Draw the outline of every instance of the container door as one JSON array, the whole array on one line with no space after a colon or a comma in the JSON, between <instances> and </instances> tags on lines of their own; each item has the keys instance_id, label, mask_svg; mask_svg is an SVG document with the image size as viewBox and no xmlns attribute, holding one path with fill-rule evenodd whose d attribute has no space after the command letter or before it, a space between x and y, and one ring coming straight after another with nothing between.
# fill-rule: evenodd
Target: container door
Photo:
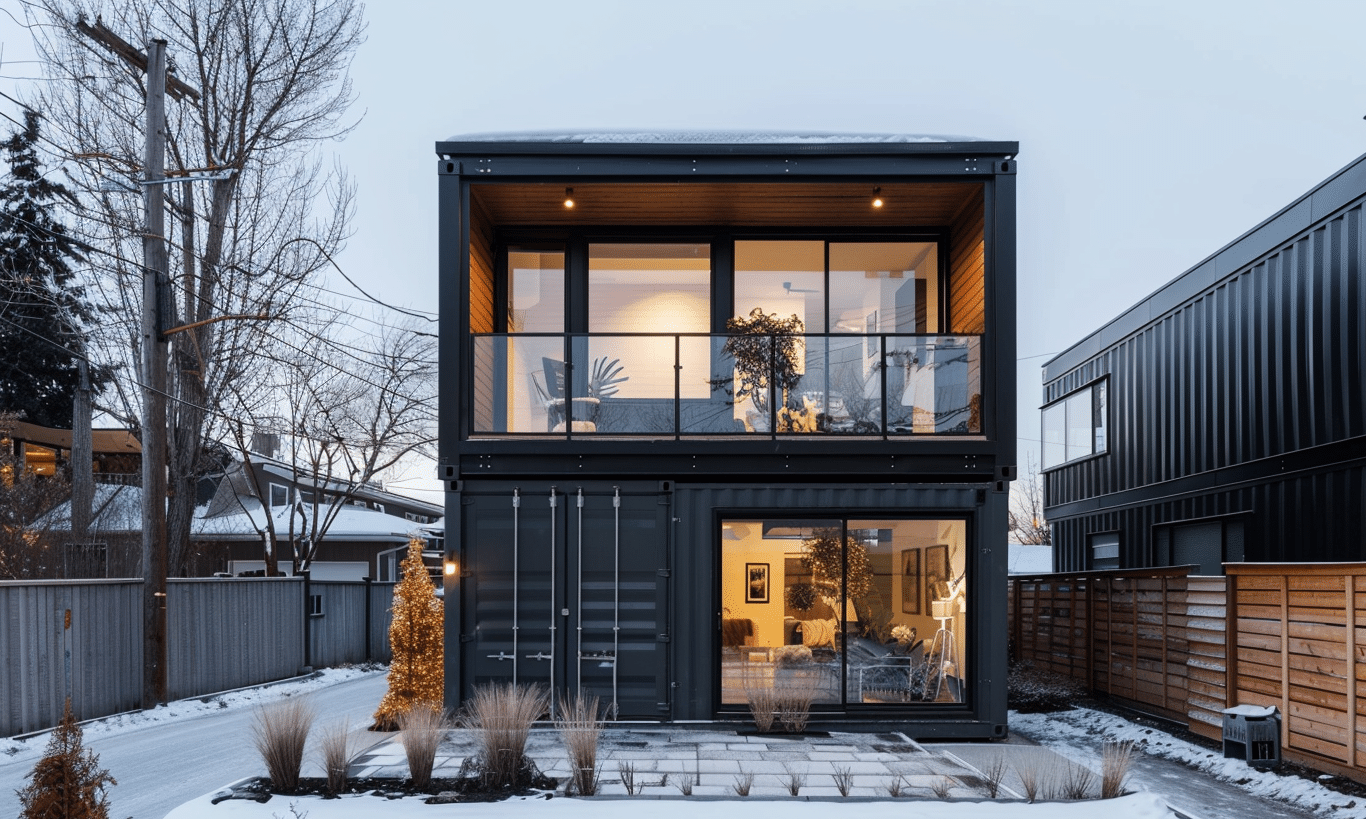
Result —
<instances>
[{"instance_id":1,"label":"container door","mask_svg":"<svg viewBox=\"0 0 1366 819\"><path fill-rule=\"evenodd\" d=\"M605 714L614 702L617 718L656 719L668 717L667 654L667 496L618 494L614 489L578 492L556 494L552 508L550 491L501 495L467 495L464 513L467 531L463 652L467 697L473 686L510 681L542 685L560 696L580 690L599 699Z\"/></svg>"}]
</instances>

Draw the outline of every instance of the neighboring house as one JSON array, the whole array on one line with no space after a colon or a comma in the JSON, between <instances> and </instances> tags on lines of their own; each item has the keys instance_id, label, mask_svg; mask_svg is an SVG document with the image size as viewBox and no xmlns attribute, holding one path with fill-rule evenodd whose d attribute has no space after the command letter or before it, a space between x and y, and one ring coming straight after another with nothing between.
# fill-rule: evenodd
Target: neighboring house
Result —
<instances>
[{"instance_id":1,"label":"neighboring house","mask_svg":"<svg viewBox=\"0 0 1366 819\"><path fill-rule=\"evenodd\" d=\"M384 552L404 548L423 526L440 518L441 507L365 485L350 487L334 481L317 480L298 472L285 463L258 454L250 466L235 461L210 490L208 502L198 507L191 526L195 571L197 575L258 573L263 571L267 516L273 521L280 572L293 573L291 536L306 537L314 530L314 518L329 520L309 571L315 579L358 579L378 576ZM97 484L90 537L109 553L103 576L126 576L139 574L142 488ZM53 513L61 520L70 520L65 504Z\"/></svg>"},{"instance_id":2,"label":"neighboring house","mask_svg":"<svg viewBox=\"0 0 1366 819\"><path fill-rule=\"evenodd\" d=\"M40 426L17 420L7 423L0 438L7 442L16 461L26 470L45 475L53 475L70 461L73 431ZM141 444L129 430L121 428L97 429L91 431L94 472L111 480L137 475L141 468Z\"/></svg>"},{"instance_id":3,"label":"neighboring house","mask_svg":"<svg viewBox=\"0 0 1366 819\"><path fill-rule=\"evenodd\" d=\"M748 720L747 692L809 685L818 724L894 724L914 736L1005 736L1006 512L1015 454L1015 143L916 137L709 133L547 134L461 136L438 144L441 308L441 467L446 484L446 705L458 707L478 684L508 679L600 696L620 719Z\"/></svg>"},{"instance_id":4,"label":"neighboring house","mask_svg":"<svg viewBox=\"0 0 1366 819\"><path fill-rule=\"evenodd\" d=\"M1361 561L1362 538L1366 485L1366 281L1366 157L1361 158L1044 365L1043 451L1046 508L1059 571L1194 564L1205 574L1222 574L1222 562Z\"/></svg>"}]
</instances>

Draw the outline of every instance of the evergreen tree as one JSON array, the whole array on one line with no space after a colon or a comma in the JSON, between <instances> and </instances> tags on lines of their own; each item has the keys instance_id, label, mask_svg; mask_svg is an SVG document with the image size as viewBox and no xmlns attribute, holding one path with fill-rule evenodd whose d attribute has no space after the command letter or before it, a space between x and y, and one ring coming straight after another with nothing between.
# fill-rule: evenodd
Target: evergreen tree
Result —
<instances>
[{"instance_id":1,"label":"evergreen tree","mask_svg":"<svg viewBox=\"0 0 1366 819\"><path fill-rule=\"evenodd\" d=\"M75 720L68 700L60 723L53 732L44 756L34 767L27 787L18 792L22 806L21 819L108 819L108 786L117 784L108 771L100 767L98 755L82 745L82 730Z\"/></svg>"},{"instance_id":2,"label":"evergreen tree","mask_svg":"<svg viewBox=\"0 0 1366 819\"><path fill-rule=\"evenodd\" d=\"M389 632L392 656L388 678L389 687L374 716L374 730L396 731L399 717L407 713L414 705L424 702L440 704L444 698L444 640L443 601L435 596L435 589L422 558L422 541L415 538L410 542L408 556L401 562L402 578L395 588L391 624Z\"/></svg>"},{"instance_id":3,"label":"evergreen tree","mask_svg":"<svg viewBox=\"0 0 1366 819\"><path fill-rule=\"evenodd\" d=\"M91 311L76 283L72 263L82 261L82 244L69 235L54 213L60 203L77 204L74 195L62 185L45 177L37 151L40 115L26 109L24 126L2 143L10 173L0 183L0 410L21 413L25 421L51 427L71 428L73 396L79 384L77 358L85 351L83 324L91 319ZM91 369L92 387L97 390L109 378L103 371Z\"/></svg>"}]
</instances>

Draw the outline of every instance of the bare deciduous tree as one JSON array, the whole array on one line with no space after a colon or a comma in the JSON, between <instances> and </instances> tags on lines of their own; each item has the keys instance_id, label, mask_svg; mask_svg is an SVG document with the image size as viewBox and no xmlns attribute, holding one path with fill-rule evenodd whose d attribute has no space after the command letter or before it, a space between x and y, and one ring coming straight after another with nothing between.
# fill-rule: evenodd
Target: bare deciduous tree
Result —
<instances>
[{"instance_id":1,"label":"bare deciduous tree","mask_svg":"<svg viewBox=\"0 0 1366 819\"><path fill-rule=\"evenodd\" d=\"M351 0L152 0L146 3L116 3L111 0L37 0L35 40L51 81L36 92L42 107L49 112L54 142L66 147L92 209L83 226L86 235L110 252L98 257L100 291L124 319L105 340L136 373L139 365L138 334L141 224L140 201L125 194L101 191L104 184L121 178L132 189L141 177L145 78L141 70L77 32L77 21L97 21L140 47L149 38L166 39L174 76L200 93L167 102L168 175L214 175L214 181L171 185L170 254L174 312L163 324L189 327L172 336L168 529L170 572L183 573L187 563L197 480L207 467L205 442L226 436L235 419L222 409L253 389L248 383L268 371L280 348L280 337L299 309L308 305L321 272L347 237L353 190L343 171L327 168L315 153L320 144L341 137L354 125L344 119L353 96L348 73L351 60L364 35L360 8ZM138 390L120 383L117 393L129 400ZM125 415L140 417L131 399Z\"/></svg>"},{"instance_id":2,"label":"bare deciduous tree","mask_svg":"<svg viewBox=\"0 0 1366 819\"><path fill-rule=\"evenodd\" d=\"M1012 484L1007 528L1016 542L1028 545L1051 545L1051 529L1044 516L1043 476L1039 472L1036 462L1031 459L1027 462L1024 473Z\"/></svg>"},{"instance_id":3,"label":"bare deciduous tree","mask_svg":"<svg viewBox=\"0 0 1366 819\"><path fill-rule=\"evenodd\" d=\"M269 513L269 485L261 469L248 469L253 492L267 508L260 533L267 544L289 543L291 555L267 555L267 570L274 571L280 558L291 559L297 571L307 569L315 558L319 545L340 513L361 488L413 453L427 455L434 438L436 395L436 360L433 337L410 327L389 328L372 339L373 349L360 349L332 336L332 324L301 335L289 355L277 360L269 389L232 408L237 419L254 418L252 427L239 420L230 431L243 463L259 466L263 453L253 452L253 431L270 430L280 443L277 459L301 493L287 499L288 512L281 520ZM327 360L341 356L346 364L341 368Z\"/></svg>"}]
</instances>

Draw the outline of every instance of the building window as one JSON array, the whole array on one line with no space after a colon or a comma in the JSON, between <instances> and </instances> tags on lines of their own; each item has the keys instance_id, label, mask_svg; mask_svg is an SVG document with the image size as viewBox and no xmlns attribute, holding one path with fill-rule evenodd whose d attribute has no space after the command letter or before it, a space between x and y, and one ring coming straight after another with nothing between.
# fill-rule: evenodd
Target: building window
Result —
<instances>
[{"instance_id":1,"label":"building window","mask_svg":"<svg viewBox=\"0 0 1366 819\"><path fill-rule=\"evenodd\" d=\"M1105 380L1092 384L1044 407L1042 413L1043 468L1047 469L1107 451L1107 386Z\"/></svg>"},{"instance_id":2,"label":"building window","mask_svg":"<svg viewBox=\"0 0 1366 819\"><path fill-rule=\"evenodd\" d=\"M1089 535L1090 547L1090 568L1100 570L1121 568L1119 553L1119 532L1109 532Z\"/></svg>"},{"instance_id":3,"label":"building window","mask_svg":"<svg viewBox=\"0 0 1366 819\"><path fill-rule=\"evenodd\" d=\"M721 703L728 706L744 706L755 688L810 686L816 704L855 707L892 704L962 702L968 676L964 642L968 624L966 519L825 519L731 518L721 522Z\"/></svg>"},{"instance_id":4,"label":"building window","mask_svg":"<svg viewBox=\"0 0 1366 819\"><path fill-rule=\"evenodd\" d=\"M284 506L288 504L289 490L288 486L272 483L269 486L269 506L276 507Z\"/></svg>"},{"instance_id":5,"label":"building window","mask_svg":"<svg viewBox=\"0 0 1366 819\"><path fill-rule=\"evenodd\" d=\"M313 617L320 617L324 616L322 594L310 594L308 602L308 616Z\"/></svg>"}]
</instances>

